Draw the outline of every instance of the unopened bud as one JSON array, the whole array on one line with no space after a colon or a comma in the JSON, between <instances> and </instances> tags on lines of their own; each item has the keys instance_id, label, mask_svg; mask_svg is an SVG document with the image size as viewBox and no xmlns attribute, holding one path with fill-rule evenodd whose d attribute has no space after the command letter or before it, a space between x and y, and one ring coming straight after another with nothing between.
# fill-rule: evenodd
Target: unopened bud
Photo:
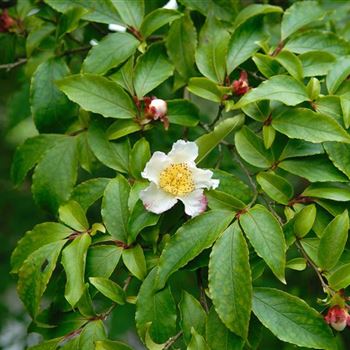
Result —
<instances>
[{"instance_id":1,"label":"unopened bud","mask_svg":"<svg viewBox=\"0 0 350 350\"><path fill-rule=\"evenodd\" d=\"M341 308L341 307L337 305L332 307L328 310L327 314L324 318L327 323L332 326L335 330L340 331L344 330L347 325L349 326L350 324L350 316L346 308Z\"/></svg>"},{"instance_id":2,"label":"unopened bud","mask_svg":"<svg viewBox=\"0 0 350 350\"><path fill-rule=\"evenodd\" d=\"M242 71L238 80L233 81L232 87L234 94L239 95L237 96L243 95L249 91L250 89L248 80L248 76L246 71Z\"/></svg>"}]
</instances>

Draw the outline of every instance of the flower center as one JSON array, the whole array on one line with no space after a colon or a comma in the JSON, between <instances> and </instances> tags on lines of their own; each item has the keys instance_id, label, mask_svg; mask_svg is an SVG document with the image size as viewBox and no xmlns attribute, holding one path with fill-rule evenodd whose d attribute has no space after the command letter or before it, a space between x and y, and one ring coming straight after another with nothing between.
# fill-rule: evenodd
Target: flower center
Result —
<instances>
[{"instance_id":1,"label":"flower center","mask_svg":"<svg viewBox=\"0 0 350 350\"><path fill-rule=\"evenodd\" d=\"M187 164L183 163L176 164L172 164L162 171L160 175L160 187L165 191L175 196L183 195L193 191L195 188L192 173L188 168Z\"/></svg>"}]
</instances>

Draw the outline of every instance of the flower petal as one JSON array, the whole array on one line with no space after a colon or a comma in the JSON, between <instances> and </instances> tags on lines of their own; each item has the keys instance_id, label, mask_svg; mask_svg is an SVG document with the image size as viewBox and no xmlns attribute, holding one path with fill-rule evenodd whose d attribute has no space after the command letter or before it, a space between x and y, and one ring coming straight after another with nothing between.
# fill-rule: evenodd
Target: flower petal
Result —
<instances>
[{"instance_id":1,"label":"flower petal","mask_svg":"<svg viewBox=\"0 0 350 350\"><path fill-rule=\"evenodd\" d=\"M208 170L200 169L196 167L191 167L190 169L192 173L195 184L195 188L204 188L209 189L213 188L214 189L218 187L220 181L217 179L212 179L213 173L212 171Z\"/></svg>"},{"instance_id":2,"label":"flower petal","mask_svg":"<svg viewBox=\"0 0 350 350\"><path fill-rule=\"evenodd\" d=\"M207 199L203 193L203 189L198 189L184 196L178 197L183 203L185 207L185 213L190 216L193 217L205 211L207 206Z\"/></svg>"},{"instance_id":3,"label":"flower petal","mask_svg":"<svg viewBox=\"0 0 350 350\"><path fill-rule=\"evenodd\" d=\"M198 155L198 147L196 143L194 142L189 142L182 140L178 140L177 142L173 144L172 149L168 154L169 158L171 158L172 162L177 163L179 163L194 162Z\"/></svg>"},{"instance_id":4,"label":"flower petal","mask_svg":"<svg viewBox=\"0 0 350 350\"><path fill-rule=\"evenodd\" d=\"M147 163L144 170L141 174L143 178L147 179L152 182L156 183L158 186L160 173L168 166L172 163L170 159L165 153L157 151L157 152L153 153L152 157L151 158Z\"/></svg>"},{"instance_id":5,"label":"flower petal","mask_svg":"<svg viewBox=\"0 0 350 350\"><path fill-rule=\"evenodd\" d=\"M145 190L140 191L140 197L146 209L147 210L157 214L160 214L170 209L177 203L177 199L175 197L160 189L153 182Z\"/></svg>"}]
</instances>

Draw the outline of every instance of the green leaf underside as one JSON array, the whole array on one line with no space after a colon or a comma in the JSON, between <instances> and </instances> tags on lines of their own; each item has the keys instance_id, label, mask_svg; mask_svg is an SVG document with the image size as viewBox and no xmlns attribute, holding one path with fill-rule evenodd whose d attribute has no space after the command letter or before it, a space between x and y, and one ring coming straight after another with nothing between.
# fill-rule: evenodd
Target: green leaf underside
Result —
<instances>
[{"instance_id":1,"label":"green leaf underside","mask_svg":"<svg viewBox=\"0 0 350 350\"><path fill-rule=\"evenodd\" d=\"M116 283L106 278L102 277L90 277L89 280L92 285L101 293L108 298L115 302L119 304L124 304L125 302L125 294L122 288Z\"/></svg>"},{"instance_id":2,"label":"green leaf underside","mask_svg":"<svg viewBox=\"0 0 350 350\"><path fill-rule=\"evenodd\" d=\"M247 339L251 307L252 290L248 248L237 222L228 227L220 238L216 242L211 252L209 267L209 284L210 294L217 312L222 321L231 331L245 339Z\"/></svg>"},{"instance_id":3,"label":"green leaf underside","mask_svg":"<svg viewBox=\"0 0 350 350\"><path fill-rule=\"evenodd\" d=\"M286 247L283 233L280 225L275 217L264 207L259 204L248 210L246 214L241 215L239 221L245 233L258 255L262 257L267 264L278 279L285 283L285 260L286 262L285 251Z\"/></svg>"},{"instance_id":4,"label":"green leaf underside","mask_svg":"<svg viewBox=\"0 0 350 350\"><path fill-rule=\"evenodd\" d=\"M186 223L178 230L165 247L159 261L159 265L157 283L157 288L159 289L163 288L169 276L185 265L202 251L207 248L210 247L217 238L225 229L233 218L233 215L226 211L213 210L194 218Z\"/></svg>"},{"instance_id":5,"label":"green leaf underside","mask_svg":"<svg viewBox=\"0 0 350 350\"><path fill-rule=\"evenodd\" d=\"M302 195L312 197L328 199L336 201L350 201L350 188L346 185L328 183L316 183L311 185L305 189Z\"/></svg>"},{"instance_id":6,"label":"green leaf underside","mask_svg":"<svg viewBox=\"0 0 350 350\"><path fill-rule=\"evenodd\" d=\"M285 292L270 288L255 288L253 296L253 311L262 323L275 335L281 340L300 346L312 348L322 349L326 348L333 349L335 344L333 335L330 329L326 324L320 314L309 306L302 300Z\"/></svg>"}]
</instances>

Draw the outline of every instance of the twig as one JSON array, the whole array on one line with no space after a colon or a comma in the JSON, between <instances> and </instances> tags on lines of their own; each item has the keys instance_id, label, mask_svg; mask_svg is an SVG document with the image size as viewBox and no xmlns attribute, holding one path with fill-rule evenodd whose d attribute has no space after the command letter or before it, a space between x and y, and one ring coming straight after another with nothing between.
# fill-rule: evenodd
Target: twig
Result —
<instances>
[{"instance_id":1,"label":"twig","mask_svg":"<svg viewBox=\"0 0 350 350\"><path fill-rule=\"evenodd\" d=\"M0 69L5 69L6 71L10 71L12 69L22 65L26 63L27 62L27 58L22 58L17 61L12 63L4 64L0 65Z\"/></svg>"},{"instance_id":2,"label":"twig","mask_svg":"<svg viewBox=\"0 0 350 350\"><path fill-rule=\"evenodd\" d=\"M75 48L68 50L65 51L58 56L62 56L60 57L65 56L71 55L73 54L87 51L91 49L91 48L90 44L89 46L86 46Z\"/></svg>"},{"instance_id":3,"label":"twig","mask_svg":"<svg viewBox=\"0 0 350 350\"><path fill-rule=\"evenodd\" d=\"M247 73L253 77L258 80L264 81L267 80L267 79L261 76L256 73L251 71L247 71Z\"/></svg>"},{"instance_id":4,"label":"twig","mask_svg":"<svg viewBox=\"0 0 350 350\"><path fill-rule=\"evenodd\" d=\"M169 348L182 336L183 332L181 331L174 336L168 339L166 343L164 345L163 350L171 349Z\"/></svg>"},{"instance_id":5,"label":"twig","mask_svg":"<svg viewBox=\"0 0 350 350\"><path fill-rule=\"evenodd\" d=\"M200 267L197 271L197 282L200 292L200 302L203 307L207 313L209 312L209 308L207 302L205 293L203 285L202 271Z\"/></svg>"},{"instance_id":6,"label":"twig","mask_svg":"<svg viewBox=\"0 0 350 350\"><path fill-rule=\"evenodd\" d=\"M296 245L299 251L305 259L310 267L312 267L314 271L315 271L317 276L320 281L322 287L324 291L325 292L329 291L331 295L334 295L335 293L328 285L324 280L322 275L318 267L308 255L301 244L298 239L295 242Z\"/></svg>"}]
</instances>

